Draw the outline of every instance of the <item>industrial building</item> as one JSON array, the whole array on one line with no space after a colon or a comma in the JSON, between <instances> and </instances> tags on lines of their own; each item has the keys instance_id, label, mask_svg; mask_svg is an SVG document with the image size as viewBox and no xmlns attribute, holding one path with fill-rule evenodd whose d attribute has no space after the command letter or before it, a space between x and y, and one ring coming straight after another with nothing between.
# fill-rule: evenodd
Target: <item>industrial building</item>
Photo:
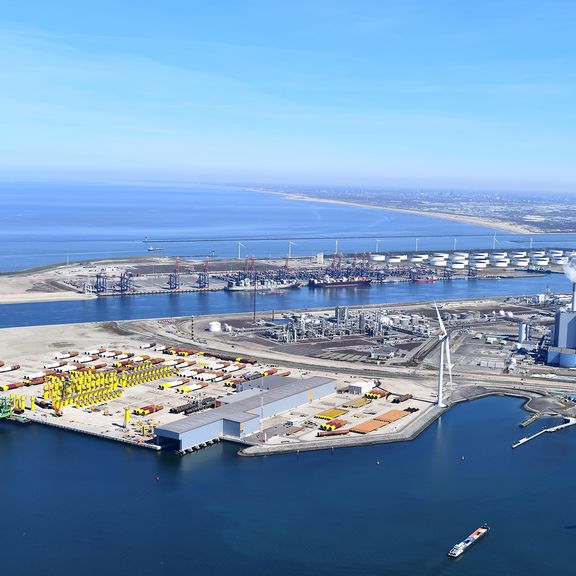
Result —
<instances>
[{"instance_id":1,"label":"industrial building","mask_svg":"<svg viewBox=\"0 0 576 576\"><path fill-rule=\"evenodd\" d=\"M313 377L304 380L286 377L267 376L266 381L267 389L248 389L221 399L221 407L188 416L155 429L155 433L159 444L165 447L183 451L205 443L223 438L239 439L255 434L259 431L261 421L265 419L331 395L335 392L335 380L331 378Z\"/></svg>"},{"instance_id":2,"label":"industrial building","mask_svg":"<svg viewBox=\"0 0 576 576\"><path fill-rule=\"evenodd\" d=\"M576 367L576 284L573 284L573 294L570 309L567 311L557 311L555 319L555 323L553 331L551 345L548 350L547 357L547 364L568 368Z\"/></svg>"}]
</instances>

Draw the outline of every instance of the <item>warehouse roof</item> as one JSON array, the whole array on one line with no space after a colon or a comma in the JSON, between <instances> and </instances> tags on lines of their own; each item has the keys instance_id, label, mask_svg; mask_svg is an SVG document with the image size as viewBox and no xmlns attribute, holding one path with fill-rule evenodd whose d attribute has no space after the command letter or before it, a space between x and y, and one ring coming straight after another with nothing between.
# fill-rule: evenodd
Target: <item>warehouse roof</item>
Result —
<instances>
[{"instance_id":1,"label":"warehouse roof","mask_svg":"<svg viewBox=\"0 0 576 576\"><path fill-rule=\"evenodd\" d=\"M222 420L229 420L237 422L245 422L259 417L258 410L262 404L267 405L300 393L336 381L332 378L318 377L313 377L306 379L301 379L285 377L269 376L264 379L269 383L270 389L264 390L258 394L254 394L253 391L237 401L222 405L221 407L185 417L168 424L156 428L156 433L169 432L181 434L209 424L218 422Z\"/></svg>"}]
</instances>

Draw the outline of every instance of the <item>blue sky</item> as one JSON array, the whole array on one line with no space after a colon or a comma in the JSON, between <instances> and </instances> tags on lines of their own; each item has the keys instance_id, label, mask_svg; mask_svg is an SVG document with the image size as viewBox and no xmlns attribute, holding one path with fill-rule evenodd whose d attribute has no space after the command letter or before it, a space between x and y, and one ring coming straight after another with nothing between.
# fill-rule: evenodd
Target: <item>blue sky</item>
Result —
<instances>
[{"instance_id":1,"label":"blue sky","mask_svg":"<svg viewBox=\"0 0 576 576\"><path fill-rule=\"evenodd\" d=\"M3 3L0 9L0 175L28 178L112 178L334 184L487 187L576 191L576 1L369 0L146 0L100 1L23 0Z\"/></svg>"}]
</instances>

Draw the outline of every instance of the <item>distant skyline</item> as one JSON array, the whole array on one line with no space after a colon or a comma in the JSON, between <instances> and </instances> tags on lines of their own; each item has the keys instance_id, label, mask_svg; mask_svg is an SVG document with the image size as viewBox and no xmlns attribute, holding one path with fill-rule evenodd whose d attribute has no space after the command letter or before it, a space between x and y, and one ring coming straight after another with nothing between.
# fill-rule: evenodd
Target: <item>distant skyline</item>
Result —
<instances>
[{"instance_id":1,"label":"distant skyline","mask_svg":"<svg viewBox=\"0 0 576 576\"><path fill-rule=\"evenodd\" d=\"M569 0L487 0L481 2L406 0L399 2L380 0L249 0L204 2L175 0L166 3L104 0L85 3L69 0L25 0L0 7L0 179L274 182L280 184L443 187L576 191L576 38L576 3Z\"/></svg>"}]
</instances>

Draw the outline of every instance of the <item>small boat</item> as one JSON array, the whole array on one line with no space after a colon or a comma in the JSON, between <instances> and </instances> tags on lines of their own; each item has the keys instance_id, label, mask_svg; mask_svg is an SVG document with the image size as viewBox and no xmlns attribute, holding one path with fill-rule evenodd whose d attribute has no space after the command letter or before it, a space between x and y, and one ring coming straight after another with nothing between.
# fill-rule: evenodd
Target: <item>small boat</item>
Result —
<instances>
[{"instance_id":1,"label":"small boat","mask_svg":"<svg viewBox=\"0 0 576 576\"><path fill-rule=\"evenodd\" d=\"M490 528L487 524L483 524L482 526L477 529L464 540L455 545L448 553L448 557L456 558L463 554L466 550L489 532Z\"/></svg>"}]
</instances>

